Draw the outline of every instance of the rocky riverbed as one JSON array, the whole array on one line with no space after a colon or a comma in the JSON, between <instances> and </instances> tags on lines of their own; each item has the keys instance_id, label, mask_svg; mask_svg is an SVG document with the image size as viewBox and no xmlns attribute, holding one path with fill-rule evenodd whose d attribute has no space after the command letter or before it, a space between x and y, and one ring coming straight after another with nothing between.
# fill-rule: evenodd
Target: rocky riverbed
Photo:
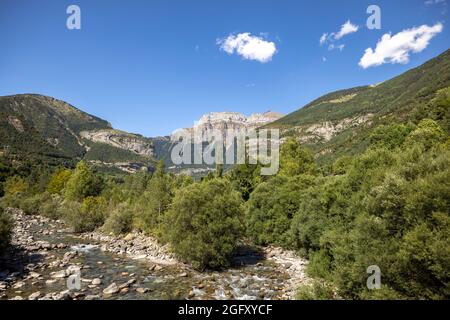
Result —
<instances>
[{"instance_id":1,"label":"rocky riverbed","mask_svg":"<svg viewBox=\"0 0 450 320\"><path fill-rule=\"evenodd\" d=\"M41 216L28 216L15 209L10 209L15 221L11 246L7 252L0 256L0 299L60 300L65 299L84 300L101 299L293 299L297 286L309 282L304 272L306 261L299 258L292 252L273 247L257 250L242 246L236 254L232 268L222 272L213 271L197 272L189 266L179 262L166 246L159 245L156 240L139 233L132 233L122 237L109 236L97 232L78 235L71 232L62 221L53 221ZM78 283L75 289L73 283Z\"/></svg>"}]
</instances>

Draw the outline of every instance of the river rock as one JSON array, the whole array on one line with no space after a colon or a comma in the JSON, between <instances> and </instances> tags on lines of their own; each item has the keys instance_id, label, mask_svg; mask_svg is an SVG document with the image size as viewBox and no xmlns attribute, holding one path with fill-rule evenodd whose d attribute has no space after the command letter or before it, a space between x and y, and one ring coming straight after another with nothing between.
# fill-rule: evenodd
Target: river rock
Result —
<instances>
[{"instance_id":1,"label":"river rock","mask_svg":"<svg viewBox=\"0 0 450 320\"><path fill-rule=\"evenodd\" d=\"M36 292L31 294L28 298L30 300L34 300L38 299L41 295L42 294L38 291Z\"/></svg>"},{"instance_id":2,"label":"river rock","mask_svg":"<svg viewBox=\"0 0 450 320\"><path fill-rule=\"evenodd\" d=\"M150 290L147 288L138 287L136 290L136 292L141 293L139 294L144 294L148 292Z\"/></svg>"},{"instance_id":3,"label":"river rock","mask_svg":"<svg viewBox=\"0 0 450 320\"><path fill-rule=\"evenodd\" d=\"M115 294L119 292L119 287L115 284L117 283L112 283L112 284L108 286L108 287L103 290L103 293L106 295L111 295Z\"/></svg>"},{"instance_id":4,"label":"river rock","mask_svg":"<svg viewBox=\"0 0 450 320\"><path fill-rule=\"evenodd\" d=\"M91 283L91 284L96 286L101 284L102 282L100 278L94 278Z\"/></svg>"},{"instance_id":5,"label":"river rock","mask_svg":"<svg viewBox=\"0 0 450 320\"><path fill-rule=\"evenodd\" d=\"M135 236L134 234L130 233L126 235L126 236L122 239L126 241L130 241L134 240Z\"/></svg>"},{"instance_id":6,"label":"river rock","mask_svg":"<svg viewBox=\"0 0 450 320\"><path fill-rule=\"evenodd\" d=\"M21 281L20 281L16 283L11 287L14 289L18 289L22 288L25 284L25 282Z\"/></svg>"},{"instance_id":7,"label":"river rock","mask_svg":"<svg viewBox=\"0 0 450 320\"><path fill-rule=\"evenodd\" d=\"M49 275L53 278L63 278L67 277L66 270L59 270L61 271L53 272Z\"/></svg>"}]
</instances>

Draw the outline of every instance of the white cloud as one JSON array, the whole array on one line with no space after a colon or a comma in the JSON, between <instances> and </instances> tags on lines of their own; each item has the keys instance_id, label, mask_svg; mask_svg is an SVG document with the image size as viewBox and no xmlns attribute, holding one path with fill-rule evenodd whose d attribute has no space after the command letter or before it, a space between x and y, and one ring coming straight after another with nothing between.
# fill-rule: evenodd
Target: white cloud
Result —
<instances>
[{"instance_id":1,"label":"white cloud","mask_svg":"<svg viewBox=\"0 0 450 320\"><path fill-rule=\"evenodd\" d=\"M255 60L264 63L269 62L277 51L276 46L274 42L267 41L262 37L253 36L249 33L242 33L234 35L231 34L227 37L222 39L218 39L217 42L221 49L231 55L235 53L241 56L245 59L250 60Z\"/></svg>"},{"instance_id":2,"label":"white cloud","mask_svg":"<svg viewBox=\"0 0 450 320\"><path fill-rule=\"evenodd\" d=\"M321 46L327 43L331 43L341 39L345 36L349 34L357 32L359 30L359 26L352 24L350 20L349 20L343 24L338 32L327 33L323 33L319 40Z\"/></svg>"},{"instance_id":3,"label":"white cloud","mask_svg":"<svg viewBox=\"0 0 450 320\"><path fill-rule=\"evenodd\" d=\"M328 38L328 33L324 33L321 37L319 41L320 42L320 46L321 45L325 44Z\"/></svg>"},{"instance_id":4,"label":"white cloud","mask_svg":"<svg viewBox=\"0 0 450 320\"><path fill-rule=\"evenodd\" d=\"M328 47L329 52L330 51L335 50L343 51L344 47L345 49L345 44L336 45L332 44L331 43Z\"/></svg>"},{"instance_id":5,"label":"white cloud","mask_svg":"<svg viewBox=\"0 0 450 320\"><path fill-rule=\"evenodd\" d=\"M359 29L359 27L358 26L351 23L349 19L347 22L342 25L340 31L336 34L334 34L334 37L337 41L346 35L357 32Z\"/></svg>"},{"instance_id":6,"label":"white cloud","mask_svg":"<svg viewBox=\"0 0 450 320\"><path fill-rule=\"evenodd\" d=\"M425 3L425 5L432 5L437 4L446 3L446 0L426 0Z\"/></svg>"},{"instance_id":7,"label":"white cloud","mask_svg":"<svg viewBox=\"0 0 450 320\"><path fill-rule=\"evenodd\" d=\"M433 26L423 25L419 27L404 30L392 36L391 34L384 34L377 44L375 50L371 48L367 48L359 63L360 66L365 69L370 67L377 66L387 63L395 64L396 63L405 64L409 62L409 56L411 52L418 53L427 48L431 39L443 30L443 26L442 23L438 23Z\"/></svg>"}]
</instances>

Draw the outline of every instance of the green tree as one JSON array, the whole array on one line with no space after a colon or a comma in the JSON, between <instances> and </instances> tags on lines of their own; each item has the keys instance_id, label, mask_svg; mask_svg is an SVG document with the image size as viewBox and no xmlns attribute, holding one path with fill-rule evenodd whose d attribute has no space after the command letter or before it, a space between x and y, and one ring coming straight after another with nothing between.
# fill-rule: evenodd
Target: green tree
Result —
<instances>
[{"instance_id":1,"label":"green tree","mask_svg":"<svg viewBox=\"0 0 450 320\"><path fill-rule=\"evenodd\" d=\"M80 233L81 232L87 232L92 231L101 226L102 226L105 221L107 206L106 200L102 197L96 197L88 196L83 201L81 205L76 202L71 201L67 201L62 204L63 210L63 216L65 219L74 230L74 232Z\"/></svg>"},{"instance_id":2,"label":"green tree","mask_svg":"<svg viewBox=\"0 0 450 320\"><path fill-rule=\"evenodd\" d=\"M222 179L216 179L193 184L177 191L172 205L165 220L164 227L164 232L174 251L183 260L191 263L195 268L202 269L208 267L216 269L229 266L232 255L237 245L238 240L242 233L241 212L242 201L239 193L233 190L229 182Z\"/></svg>"},{"instance_id":3,"label":"green tree","mask_svg":"<svg viewBox=\"0 0 450 320\"><path fill-rule=\"evenodd\" d=\"M51 177L49 182L47 185L46 189L49 193L54 194L63 194L64 189L66 185L72 174L72 171L68 169L64 168L58 168Z\"/></svg>"},{"instance_id":4,"label":"green tree","mask_svg":"<svg viewBox=\"0 0 450 320\"><path fill-rule=\"evenodd\" d=\"M289 138L281 145L280 152L280 169L279 174L284 175L290 177L303 174L312 174L316 173L317 168L312 154L309 150L305 148L299 143L297 139L293 138Z\"/></svg>"},{"instance_id":5,"label":"green tree","mask_svg":"<svg viewBox=\"0 0 450 320\"><path fill-rule=\"evenodd\" d=\"M66 184L65 193L65 199L73 201L81 201L85 198L91 196L95 196L99 195L102 190L103 186L103 179L99 176L94 173L84 161L80 161L77 165L75 170L69 179Z\"/></svg>"},{"instance_id":6,"label":"green tree","mask_svg":"<svg viewBox=\"0 0 450 320\"><path fill-rule=\"evenodd\" d=\"M150 233L158 235L160 225L169 206L172 200L171 183L169 175L165 174L165 169L164 162L160 161L151 179L148 183L146 190L138 202L138 209L139 213L137 216L137 225L142 229Z\"/></svg>"},{"instance_id":7,"label":"green tree","mask_svg":"<svg viewBox=\"0 0 450 320\"><path fill-rule=\"evenodd\" d=\"M314 177L305 175L289 178L282 176L275 177L266 182L261 183L250 196L249 200L246 204L246 218L247 234L258 244L264 245L271 244L280 245L286 247L292 244L291 227L291 223L295 213L298 211L303 192L311 186L314 182Z\"/></svg>"}]
</instances>

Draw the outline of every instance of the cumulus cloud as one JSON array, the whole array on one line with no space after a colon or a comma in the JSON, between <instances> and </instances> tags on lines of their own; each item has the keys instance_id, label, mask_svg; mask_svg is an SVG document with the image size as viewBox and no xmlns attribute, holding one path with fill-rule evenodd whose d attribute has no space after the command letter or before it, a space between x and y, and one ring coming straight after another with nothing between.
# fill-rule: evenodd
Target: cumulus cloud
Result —
<instances>
[{"instance_id":1,"label":"cumulus cloud","mask_svg":"<svg viewBox=\"0 0 450 320\"><path fill-rule=\"evenodd\" d=\"M277 50L276 46L274 42L267 41L262 37L254 36L249 33L242 33L235 35L231 34L227 37L222 39L217 39L217 43L221 49L231 55L235 53L248 60L255 60L264 63L271 61L272 57L276 54Z\"/></svg>"},{"instance_id":2,"label":"cumulus cloud","mask_svg":"<svg viewBox=\"0 0 450 320\"><path fill-rule=\"evenodd\" d=\"M323 45L327 43L331 43L341 39L345 36L349 34L357 32L359 30L359 26L358 26L354 24L349 20L343 24L338 32L327 33L323 33L319 40L320 45Z\"/></svg>"},{"instance_id":3,"label":"cumulus cloud","mask_svg":"<svg viewBox=\"0 0 450 320\"><path fill-rule=\"evenodd\" d=\"M359 29L359 27L358 26L351 23L349 19L347 22L342 25L340 30L338 33L334 34L334 38L337 40L338 40L347 35L353 33L357 32Z\"/></svg>"},{"instance_id":4,"label":"cumulus cloud","mask_svg":"<svg viewBox=\"0 0 450 320\"><path fill-rule=\"evenodd\" d=\"M396 63L405 64L409 62L410 53L419 53L428 47L431 39L443 30L443 26L442 23L438 23L433 26L423 25L419 27L404 30L394 35L388 34L384 34L377 44L375 49L367 48L363 56L360 60L359 64L362 68L366 69L370 67L379 66L386 63Z\"/></svg>"}]
</instances>

